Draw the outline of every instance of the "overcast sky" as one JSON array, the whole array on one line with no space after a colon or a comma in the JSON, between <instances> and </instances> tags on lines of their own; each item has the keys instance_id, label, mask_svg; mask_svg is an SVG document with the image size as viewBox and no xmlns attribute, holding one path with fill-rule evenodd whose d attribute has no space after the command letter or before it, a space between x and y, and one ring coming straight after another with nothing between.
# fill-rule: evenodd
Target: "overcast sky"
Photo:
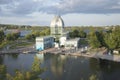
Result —
<instances>
[{"instance_id":1,"label":"overcast sky","mask_svg":"<svg viewBox=\"0 0 120 80\"><path fill-rule=\"evenodd\" d=\"M12 24L29 25L45 25L49 26L51 21L55 15L59 14L60 15L61 15L64 21L66 26L87 26L91 25L96 26L116 25L120 25L120 0L0 0L0 23L4 24Z\"/></svg>"}]
</instances>

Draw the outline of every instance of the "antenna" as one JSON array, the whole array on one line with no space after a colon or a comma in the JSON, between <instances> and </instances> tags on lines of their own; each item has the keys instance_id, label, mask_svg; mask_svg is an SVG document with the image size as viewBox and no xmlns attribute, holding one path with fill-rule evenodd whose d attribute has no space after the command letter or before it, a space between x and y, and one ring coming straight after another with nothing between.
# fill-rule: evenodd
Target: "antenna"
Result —
<instances>
[{"instance_id":1,"label":"antenna","mask_svg":"<svg viewBox=\"0 0 120 80\"><path fill-rule=\"evenodd\" d=\"M60 16L60 11L61 10L57 9L56 14L56 16Z\"/></svg>"}]
</instances>

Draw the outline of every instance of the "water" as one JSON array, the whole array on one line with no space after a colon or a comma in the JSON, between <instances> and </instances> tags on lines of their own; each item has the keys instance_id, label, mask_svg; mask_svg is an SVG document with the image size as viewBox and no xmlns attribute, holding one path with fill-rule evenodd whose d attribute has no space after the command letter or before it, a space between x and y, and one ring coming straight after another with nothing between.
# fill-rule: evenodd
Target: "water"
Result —
<instances>
[{"instance_id":1,"label":"water","mask_svg":"<svg viewBox=\"0 0 120 80\"><path fill-rule=\"evenodd\" d=\"M23 37L33 32L30 30L20 30L20 36ZM4 32L5 34L9 34L13 32L15 30L5 30Z\"/></svg>"},{"instance_id":2,"label":"water","mask_svg":"<svg viewBox=\"0 0 120 80\"><path fill-rule=\"evenodd\" d=\"M20 36L24 36L23 37L27 35L32 33L32 31L30 30L21 30L20 33L21 33Z\"/></svg>"},{"instance_id":3,"label":"water","mask_svg":"<svg viewBox=\"0 0 120 80\"><path fill-rule=\"evenodd\" d=\"M48 54L40 55L42 54L37 54L37 58L38 57L40 58L42 62L41 66L48 69L39 76L44 79L55 80L84 80L88 80L91 75L95 74L99 80L120 80L120 76L119 78L120 72L120 63L111 61L101 60L93 58L78 57L74 56L58 55ZM14 72L16 69L23 70L27 71L31 69L31 64L32 66L33 59L36 54L19 54L17 55L0 55L0 64L5 64L7 67L7 72L11 74L14 74Z\"/></svg>"}]
</instances>

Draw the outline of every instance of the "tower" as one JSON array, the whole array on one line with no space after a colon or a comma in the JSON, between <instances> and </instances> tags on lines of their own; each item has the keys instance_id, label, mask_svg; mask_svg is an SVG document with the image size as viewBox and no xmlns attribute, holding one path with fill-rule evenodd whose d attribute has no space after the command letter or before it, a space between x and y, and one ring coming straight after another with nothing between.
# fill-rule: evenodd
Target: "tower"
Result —
<instances>
[{"instance_id":1,"label":"tower","mask_svg":"<svg viewBox=\"0 0 120 80\"><path fill-rule=\"evenodd\" d=\"M61 17L59 16L55 16L51 22L50 27L51 35L55 38L59 38L61 35L62 37L62 35L64 31L64 23Z\"/></svg>"}]
</instances>

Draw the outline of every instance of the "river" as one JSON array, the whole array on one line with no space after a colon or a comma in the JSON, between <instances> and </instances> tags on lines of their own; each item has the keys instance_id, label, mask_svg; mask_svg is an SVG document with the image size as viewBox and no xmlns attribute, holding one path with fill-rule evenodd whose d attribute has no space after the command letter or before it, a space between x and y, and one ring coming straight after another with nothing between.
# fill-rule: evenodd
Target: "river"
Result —
<instances>
[{"instance_id":1,"label":"river","mask_svg":"<svg viewBox=\"0 0 120 80\"><path fill-rule=\"evenodd\" d=\"M31 66L33 62L34 56L38 55L37 56L41 61L42 62L41 67L47 68L46 69L46 71L41 74L40 77L44 79L53 80L88 80L91 75L95 74L99 80L120 80L120 63L118 62L116 62L104 60L92 58L81 57L73 56L63 55L45 54L8 54L10 55L6 54L4 55L0 55L0 64L3 64L7 66L7 72L14 75L14 71L17 69L27 71L31 69Z\"/></svg>"}]
</instances>

